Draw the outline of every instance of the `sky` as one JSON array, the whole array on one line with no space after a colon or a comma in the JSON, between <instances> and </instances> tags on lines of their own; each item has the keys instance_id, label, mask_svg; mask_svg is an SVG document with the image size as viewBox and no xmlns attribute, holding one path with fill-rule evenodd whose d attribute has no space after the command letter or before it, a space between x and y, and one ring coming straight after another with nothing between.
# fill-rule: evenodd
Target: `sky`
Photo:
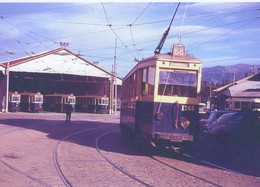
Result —
<instances>
[{"instance_id":1,"label":"sky","mask_svg":"<svg viewBox=\"0 0 260 187\"><path fill-rule=\"evenodd\" d=\"M96 2L81 2L69 3L63 2L59 3L55 2L48 3L24 2L20 3L16 2L11 3L5 2L0 2L0 62L16 59L56 49L61 47L60 43L66 43L68 49L92 62L98 62L101 67L112 72L112 67L115 61L117 65L117 75L122 78L134 67L138 60L152 56L164 33L169 26L172 17L177 7L178 2L102 2ZM185 44L187 52L203 61L203 67L211 67L219 65L227 66L242 63L254 65L260 64L260 55L259 51L260 39L260 2L220 2L216 3L196 2L183 2L180 5L172 24L168 35L160 53L166 53L171 51L172 45L180 42ZM8 55L8 51L14 53Z\"/></svg>"}]
</instances>

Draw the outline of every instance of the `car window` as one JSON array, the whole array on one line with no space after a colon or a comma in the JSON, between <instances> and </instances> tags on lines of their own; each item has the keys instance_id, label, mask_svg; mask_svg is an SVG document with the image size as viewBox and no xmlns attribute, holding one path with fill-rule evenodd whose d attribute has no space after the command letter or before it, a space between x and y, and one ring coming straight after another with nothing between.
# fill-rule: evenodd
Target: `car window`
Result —
<instances>
[{"instance_id":1,"label":"car window","mask_svg":"<svg viewBox=\"0 0 260 187\"><path fill-rule=\"evenodd\" d=\"M221 117L222 115L228 113L226 112L221 112L217 113L216 117L217 119Z\"/></svg>"},{"instance_id":2,"label":"car window","mask_svg":"<svg viewBox=\"0 0 260 187\"><path fill-rule=\"evenodd\" d=\"M217 123L221 123L225 121L231 117L231 116L235 114L236 113L225 113L227 114L223 114L217 121Z\"/></svg>"},{"instance_id":3,"label":"car window","mask_svg":"<svg viewBox=\"0 0 260 187\"><path fill-rule=\"evenodd\" d=\"M244 115L242 114L238 114L240 113L234 115L229 119L232 121L241 121L244 117Z\"/></svg>"}]
</instances>

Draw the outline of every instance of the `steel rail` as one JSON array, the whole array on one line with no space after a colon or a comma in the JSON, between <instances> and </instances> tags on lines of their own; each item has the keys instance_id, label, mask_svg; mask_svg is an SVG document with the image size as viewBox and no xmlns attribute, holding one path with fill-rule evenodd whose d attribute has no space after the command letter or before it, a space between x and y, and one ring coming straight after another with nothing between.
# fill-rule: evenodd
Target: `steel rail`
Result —
<instances>
[{"instance_id":1,"label":"steel rail","mask_svg":"<svg viewBox=\"0 0 260 187\"><path fill-rule=\"evenodd\" d=\"M216 184L212 182L208 181L207 180L192 174L182 170L174 167L158 159L153 157L152 155L151 157L152 159L166 166L179 172L192 177L202 181L203 182L207 183L214 186L221 187L221 185Z\"/></svg>"},{"instance_id":2,"label":"steel rail","mask_svg":"<svg viewBox=\"0 0 260 187\"><path fill-rule=\"evenodd\" d=\"M120 171L124 174L136 181L143 185L147 187L150 187L150 185L137 178L133 175L129 173L125 170L121 168L121 167L117 165L113 162L107 157L102 153L98 145L98 142L100 138L114 131L115 130L111 131L110 131L103 134L99 136L96 140L96 149L99 154L109 163L114 167Z\"/></svg>"},{"instance_id":3,"label":"steel rail","mask_svg":"<svg viewBox=\"0 0 260 187\"><path fill-rule=\"evenodd\" d=\"M102 127L98 127L84 130L76 132L66 136L59 140L55 146L54 145L53 152L53 160L55 168L60 178L66 187L72 187L72 185L65 176L60 167L58 163L57 152L58 147L62 141L63 141L73 136L83 133L94 130L97 130L105 127L103 125ZM113 125L109 125L105 126L106 127L111 126Z\"/></svg>"}]
</instances>

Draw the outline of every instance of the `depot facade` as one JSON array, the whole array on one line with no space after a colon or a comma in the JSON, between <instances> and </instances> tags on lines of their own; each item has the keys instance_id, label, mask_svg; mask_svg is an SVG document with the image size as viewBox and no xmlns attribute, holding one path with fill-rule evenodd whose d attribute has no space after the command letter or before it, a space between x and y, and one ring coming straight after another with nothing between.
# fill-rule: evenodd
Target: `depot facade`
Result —
<instances>
[{"instance_id":1,"label":"depot facade","mask_svg":"<svg viewBox=\"0 0 260 187\"><path fill-rule=\"evenodd\" d=\"M58 93L78 95L94 95L111 97L115 95L111 90L114 90L114 85L117 84L117 94L120 99L122 80L110 72L104 69L73 52L65 48L60 48L58 49L27 57L3 63L0 63L0 111L4 111L6 107L6 99L7 89L11 92L16 92L20 93L27 92L32 92L36 93L39 92L44 95L47 94L53 94ZM9 82L7 79L7 72L9 68Z\"/></svg>"}]
</instances>

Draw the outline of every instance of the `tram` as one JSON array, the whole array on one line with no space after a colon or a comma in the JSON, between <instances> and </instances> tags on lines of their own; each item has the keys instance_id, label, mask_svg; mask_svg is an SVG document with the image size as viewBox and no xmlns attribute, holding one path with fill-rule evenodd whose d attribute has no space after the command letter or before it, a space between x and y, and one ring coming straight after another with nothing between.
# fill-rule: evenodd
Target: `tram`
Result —
<instances>
[{"instance_id":1,"label":"tram","mask_svg":"<svg viewBox=\"0 0 260 187\"><path fill-rule=\"evenodd\" d=\"M76 97L72 94L46 94L48 95L44 95L44 102L43 107L44 105L44 110L48 111L57 112L65 112L65 108L67 104L71 104L74 111L75 107L75 103Z\"/></svg>"},{"instance_id":2,"label":"tram","mask_svg":"<svg viewBox=\"0 0 260 187\"><path fill-rule=\"evenodd\" d=\"M17 92L9 92L8 105L8 110L11 112L15 112L20 111L20 107L21 95Z\"/></svg>"},{"instance_id":3,"label":"tram","mask_svg":"<svg viewBox=\"0 0 260 187\"><path fill-rule=\"evenodd\" d=\"M243 111L256 111L260 112L260 98L228 98L227 100L226 98L225 109L226 110Z\"/></svg>"},{"instance_id":4,"label":"tram","mask_svg":"<svg viewBox=\"0 0 260 187\"><path fill-rule=\"evenodd\" d=\"M157 147L170 147L176 150L181 150L190 148L200 132L200 121L199 109L202 66L202 61L185 52L185 44L174 44L172 52L164 54L158 53L151 57L139 61L135 67L123 78L122 89L120 123L120 129L123 137L138 139L142 141L153 145Z\"/></svg>"},{"instance_id":5,"label":"tram","mask_svg":"<svg viewBox=\"0 0 260 187\"><path fill-rule=\"evenodd\" d=\"M43 110L43 95L39 92L37 93L21 93L21 106L20 104L21 111L26 112L39 112Z\"/></svg>"},{"instance_id":6,"label":"tram","mask_svg":"<svg viewBox=\"0 0 260 187\"><path fill-rule=\"evenodd\" d=\"M108 113L108 97L104 96L87 95L84 95L80 96L76 96L76 103L75 110L78 112L97 113Z\"/></svg>"}]
</instances>

